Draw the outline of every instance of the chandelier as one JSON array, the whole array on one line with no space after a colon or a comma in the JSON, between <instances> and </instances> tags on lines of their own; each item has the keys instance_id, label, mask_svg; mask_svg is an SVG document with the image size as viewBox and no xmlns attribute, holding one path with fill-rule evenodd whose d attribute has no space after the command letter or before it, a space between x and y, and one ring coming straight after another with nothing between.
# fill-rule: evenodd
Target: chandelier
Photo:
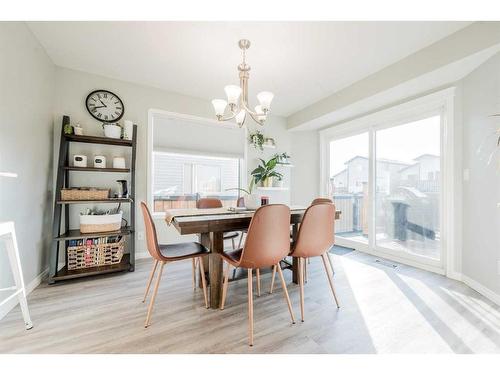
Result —
<instances>
[{"instance_id":1,"label":"chandelier","mask_svg":"<svg viewBox=\"0 0 500 375\"><path fill-rule=\"evenodd\" d=\"M227 85L224 89L227 96L227 101L223 99L216 99L212 100L213 107L218 121L227 121L235 119L237 124L241 128L246 120L247 114L256 122L260 125L264 125L266 119L270 109L270 104L275 94L267 91L260 92L257 97L259 103L254 110L249 109L248 96L248 85L250 66L246 64L245 57L246 50L250 47L250 40L243 39L238 42L239 47L242 51L242 63L238 65L239 76L240 80L240 86L234 85ZM227 117L223 117L229 109L229 113Z\"/></svg>"}]
</instances>

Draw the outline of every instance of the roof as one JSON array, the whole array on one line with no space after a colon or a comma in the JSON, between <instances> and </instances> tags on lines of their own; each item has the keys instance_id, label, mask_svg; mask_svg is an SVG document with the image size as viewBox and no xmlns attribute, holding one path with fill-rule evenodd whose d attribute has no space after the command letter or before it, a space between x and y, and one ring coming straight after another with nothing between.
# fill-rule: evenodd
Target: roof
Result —
<instances>
[{"instance_id":1,"label":"roof","mask_svg":"<svg viewBox=\"0 0 500 375\"><path fill-rule=\"evenodd\" d=\"M378 157L377 162L381 162L389 164L393 164L400 165L408 166L412 164L413 163L404 162L396 160L387 159L383 158L379 158ZM346 165L353 161L353 160L361 158L362 159L368 160L368 157L357 155L348 160L344 163Z\"/></svg>"},{"instance_id":2,"label":"roof","mask_svg":"<svg viewBox=\"0 0 500 375\"><path fill-rule=\"evenodd\" d=\"M423 158L429 157L432 158L440 158L440 156L427 153L414 158L413 160L417 161Z\"/></svg>"}]
</instances>

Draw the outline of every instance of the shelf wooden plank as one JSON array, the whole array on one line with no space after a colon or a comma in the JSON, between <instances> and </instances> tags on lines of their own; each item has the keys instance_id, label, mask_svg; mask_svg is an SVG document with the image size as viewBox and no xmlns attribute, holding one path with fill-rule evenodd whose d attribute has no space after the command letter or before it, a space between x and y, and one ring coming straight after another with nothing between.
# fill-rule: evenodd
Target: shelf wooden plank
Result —
<instances>
[{"instance_id":1,"label":"shelf wooden plank","mask_svg":"<svg viewBox=\"0 0 500 375\"><path fill-rule=\"evenodd\" d=\"M82 269L74 270L68 270L66 266L59 270L53 278L54 281L59 281L92 276L129 270L131 266L130 261L130 255L125 253L120 263L111 265L92 267Z\"/></svg>"},{"instance_id":2,"label":"shelf wooden plank","mask_svg":"<svg viewBox=\"0 0 500 375\"><path fill-rule=\"evenodd\" d=\"M66 204L78 204L99 203L132 203L134 199L128 198L109 198L111 199L95 200L58 200L56 203L61 205Z\"/></svg>"},{"instance_id":3,"label":"shelf wooden plank","mask_svg":"<svg viewBox=\"0 0 500 375\"><path fill-rule=\"evenodd\" d=\"M73 230L69 230L68 232L57 237L53 240L59 241L63 241L77 239L91 238L100 237L114 236L121 235L128 235L132 233L131 227L122 227L119 231L106 232L86 233L82 233L77 229Z\"/></svg>"},{"instance_id":4,"label":"shelf wooden plank","mask_svg":"<svg viewBox=\"0 0 500 375\"><path fill-rule=\"evenodd\" d=\"M84 167L77 167L65 166L63 169L71 171L93 172L103 172L124 173L129 173L131 169L127 168L124 169L120 168L104 168Z\"/></svg>"},{"instance_id":5,"label":"shelf wooden plank","mask_svg":"<svg viewBox=\"0 0 500 375\"><path fill-rule=\"evenodd\" d=\"M129 147L133 147L133 141L129 140L117 139L105 137L92 136L84 135L76 135L72 134L70 135L65 135L65 137L68 141L75 142L86 143L99 144L112 145Z\"/></svg>"}]
</instances>

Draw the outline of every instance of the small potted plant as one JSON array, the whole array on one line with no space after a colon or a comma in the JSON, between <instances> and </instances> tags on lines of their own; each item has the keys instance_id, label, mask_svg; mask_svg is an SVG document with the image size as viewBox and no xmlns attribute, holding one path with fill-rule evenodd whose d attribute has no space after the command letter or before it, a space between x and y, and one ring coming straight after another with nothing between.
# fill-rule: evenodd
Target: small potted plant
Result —
<instances>
[{"instance_id":1,"label":"small potted plant","mask_svg":"<svg viewBox=\"0 0 500 375\"><path fill-rule=\"evenodd\" d=\"M288 160L292 157L285 152L280 154L277 153L273 155L274 156L272 157L277 159L277 164L280 165L290 165L290 161Z\"/></svg>"},{"instance_id":2,"label":"small potted plant","mask_svg":"<svg viewBox=\"0 0 500 375\"><path fill-rule=\"evenodd\" d=\"M263 151L263 147L265 140L265 138L263 134L258 130L257 130L254 132L249 134L249 138L250 144L252 144L253 145L255 149L260 149L258 150Z\"/></svg>"}]
</instances>

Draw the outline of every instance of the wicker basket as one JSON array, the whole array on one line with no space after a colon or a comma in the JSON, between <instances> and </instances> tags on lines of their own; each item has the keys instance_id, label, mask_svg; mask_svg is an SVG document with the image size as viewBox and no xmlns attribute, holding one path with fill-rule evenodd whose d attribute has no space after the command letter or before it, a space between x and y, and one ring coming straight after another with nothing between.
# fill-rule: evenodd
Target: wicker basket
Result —
<instances>
[{"instance_id":1,"label":"wicker basket","mask_svg":"<svg viewBox=\"0 0 500 375\"><path fill-rule=\"evenodd\" d=\"M118 242L105 244L91 244L67 247L68 262L67 266L68 270L73 270L106 265L110 265L120 263L124 253L124 239L122 239Z\"/></svg>"},{"instance_id":2,"label":"wicker basket","mask_svg":"<svg viewBox=\"0 0 500 375\"><path fill-rule=\"evenodd\" d=\"M69 201L86 200L104 200L109 198L110 189L85 188L70 188L68 189L61 189L61 199Z\"/></svg>"}]
</instances>

